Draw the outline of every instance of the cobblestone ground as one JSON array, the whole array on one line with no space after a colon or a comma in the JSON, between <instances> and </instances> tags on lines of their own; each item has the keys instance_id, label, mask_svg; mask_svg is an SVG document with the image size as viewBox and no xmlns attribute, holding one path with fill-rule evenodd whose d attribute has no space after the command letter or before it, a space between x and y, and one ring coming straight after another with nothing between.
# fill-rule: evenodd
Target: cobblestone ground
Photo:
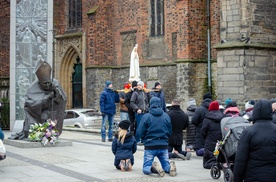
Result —
<instances>
[{"instance_id":1,"label":"cobblestone ground","mask_svg":"<svg viewBox=\"0 0 276 182\"><path fill-rule=\"evenodd\" d=\"M202 169L202 158L197 156L193 153L192 159L188 161L184 161L180 159L174 159L177 167L177 176L172 177L167 174L162 178L155 175L144 175L142 171L143 159L143 146L138 146L138 151L134 154L135 158L135 163L131 172L122 172L113 166L114 156L111 151L111 142L101 142L101 137L99 133L68 131L64 130L60 137L60 141L72 141L74 145L65 147L52 147L30 148L20 148L9 145L6 145L7 151L7 158L0 162L0 182L35 182L39 181L64 182L79 182L83 181L94 182L99 182L103 181L112 182L158 182L156 181L165 182L182 181L199 182L203 181L208 182L214 181L210 175L210 170ZM223 177L222 177L215 182L223 182ZM5 132L6 139L10 134L10 132Z\"/></svg>"}]
</instances>

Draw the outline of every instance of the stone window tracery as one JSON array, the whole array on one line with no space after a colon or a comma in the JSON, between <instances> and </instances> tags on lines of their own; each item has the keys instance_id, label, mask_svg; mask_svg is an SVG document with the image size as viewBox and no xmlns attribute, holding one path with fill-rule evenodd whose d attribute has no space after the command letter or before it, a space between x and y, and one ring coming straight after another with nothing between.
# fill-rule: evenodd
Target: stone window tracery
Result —
<instances>
[{"instance_id":1,"label":"stone window tracery","mask_svg":"<svg viewBox=\"0 0 276 182\"><path fill-rule=\"evenodd\" d=\"M81 27L82 25L82 1L80 0L69 0L68 3L68 12L69 10L68 15L69 15L68 22L68 29L72 29Z\"/></svg>"},{"instance_id":2,"label":"stone window tracery","mask_svg":"<svg viewBox=\"0 0 276 182\"><path fill-rule=\"evenodd\" d=\"M164 35L164 0L153 0L149 1L151 2L151 22L150 29L151 36L160 36Z\"/></svg>"}]
</instances>

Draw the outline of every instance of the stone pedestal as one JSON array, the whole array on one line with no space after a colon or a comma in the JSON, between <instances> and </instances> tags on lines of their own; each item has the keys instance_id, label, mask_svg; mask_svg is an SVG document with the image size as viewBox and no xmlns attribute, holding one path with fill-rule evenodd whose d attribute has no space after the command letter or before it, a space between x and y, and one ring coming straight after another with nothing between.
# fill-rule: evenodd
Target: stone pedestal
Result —
<instances>
[{"instance_id":1,"label":"stone pedestal","mask_svg":"<svg viewBox=\"0 0 276 182\"><path fill-rule=\"evenodd\" d=\"M58 140L54 145L50 143L48 143L48 144L44 146L41 142L33 142L21 140L15 140L5 139L4 142L5 145L9 145L20 148L33 148L50 147L61 147L72 146L72 142L70 141Z\"/></svg>"}]
</instances>

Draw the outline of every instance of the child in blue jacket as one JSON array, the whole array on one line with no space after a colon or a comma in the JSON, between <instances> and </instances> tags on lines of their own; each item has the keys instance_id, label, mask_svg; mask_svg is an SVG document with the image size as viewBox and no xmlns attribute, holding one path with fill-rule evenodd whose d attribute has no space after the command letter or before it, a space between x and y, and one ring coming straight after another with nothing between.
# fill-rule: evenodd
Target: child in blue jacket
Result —
<instances>
[{"instance_id":1,"label":"child in blue jacket","mask_svg":"<svg viewBox=\"0 0 276 182\"><path fill-rule=\"evenodd\" d=\"M137 144L135 138L129 130L130 125L130 121L128 120L124 120L119 123L119 129L118 133L115 134L115 137L112 144L112 151L115 156L114 164L117 169L124 171L131 171L134 164L134 158L133 154L136 152L137 148Z\"/></svg>"}]
</instances>

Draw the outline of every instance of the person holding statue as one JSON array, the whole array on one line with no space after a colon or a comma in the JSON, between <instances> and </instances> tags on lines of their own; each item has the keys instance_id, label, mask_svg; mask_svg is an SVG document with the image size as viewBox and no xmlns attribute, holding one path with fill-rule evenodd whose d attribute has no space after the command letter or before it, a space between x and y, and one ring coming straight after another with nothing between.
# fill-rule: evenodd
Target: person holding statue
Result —
<instances>
[{"instance_id":1,"label":"person holding statue","mask_svg":"<svg viewBox=\"0 0 276 182\"><path fill-rule=\"evenodd\" d=\"M52 72L51 67L47 61L40 60L37 64L35 71L36 75L38 79L33 82L28 89L25 98L24 108L25 114L25 118L22 132L16 134L11 136L10 139L18 139L22 140L23 139L28 138L30 126L36 123L42 124L49 119L57 121L56 128L61 135L62 131L64 114L67 98L65 93L56 79L51 79L51 74Z\"/></svg>"}]
</instances>

